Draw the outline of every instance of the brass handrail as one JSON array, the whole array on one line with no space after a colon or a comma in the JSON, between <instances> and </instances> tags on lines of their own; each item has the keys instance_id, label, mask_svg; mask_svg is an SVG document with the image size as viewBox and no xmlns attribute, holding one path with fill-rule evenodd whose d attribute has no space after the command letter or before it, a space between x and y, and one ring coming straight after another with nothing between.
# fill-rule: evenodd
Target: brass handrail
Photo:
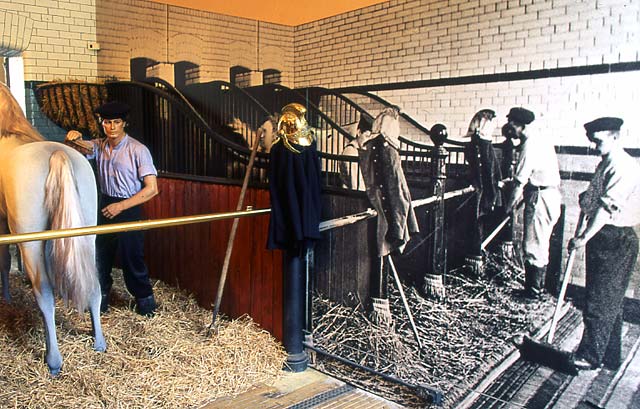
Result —
<instances>
[{"instance_id":1,"label":"brass handrail","mask_svg":"<svg viewBox=\"0 0 640 409\"><path fill-rule=\"evenodd\" d=\"M129 222L60 230L48 230L40 232L0 235L0 245L14 244L24 242L55 239L96 234L105 234L138 230L146 230L228 219L255 216L269 213L271 208L253 210L249 206L246 210L221 213L186 216L171 218ZM319 228L320 232L355 223L362 220L377 216L377 212L369 207L366 211L320 222ZM474 191L475 187L469 186L468 187L444 193L444 201ZM432 196L427 198L411 201L414 208L435 202L439 198Z\"/></svg>"},{"instance_id":2,"label":"brass handrail","mask_svg":"<svg viewBox=\"0 0 640 409\"><path fill-rule=\"evenodd\" d=\"M60 230L48 230L40 232L36 232L17 234L0 235L0 245L19 243L31 241L47 240L87 235L115 233L120 232L138 230L148 230L158 228L184 225L233 218L255 216L269 213L271 208L253 210L253 209L238 211L212 214L208 214L140 221L110 224L106 225L85 227Z\"/></svg>"}]
</instances>

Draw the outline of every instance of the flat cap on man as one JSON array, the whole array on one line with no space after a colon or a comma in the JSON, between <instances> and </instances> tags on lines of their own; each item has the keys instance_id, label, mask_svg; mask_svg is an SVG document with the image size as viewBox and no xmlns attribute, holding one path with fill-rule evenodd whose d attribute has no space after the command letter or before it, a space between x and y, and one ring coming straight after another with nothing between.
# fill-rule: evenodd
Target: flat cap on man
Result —
<instances>
[{"instance_id":1,"label":"flat cap on man","mask_svg":"<svg viewBox=\"0 0 640 409\"><path fill-rule=\"evenodd\" d=\"M619 131L623 123L622 119L614 117L602 117L589 122L584 124L584 128L586 129L586 132L590 134L601 131Z\"/></svg>"},{"instance_id":2,"label":"flat cap on man","mask_svg":"<svg viewBox=\"0 0 640 409\"><path fill-rule=\"evenodd\" d=\"M94 110L94 113L98 114L103 119L125 119L130 111L130 107L126 104L122 102L116 101L112 101L103 104Z\"/></svg>"},{"instance_id":3,"label":"flat cap on man","mask_svg":"<svg viewBox=\"0 0 640 409\"><path fill-rule=\"evenodd\" d=\"M514 107L510 109L507 118L511 121L525 125L527 125L534 121L535 116L533 112L524 108L518 107Z\"/></svg>"}]
</instances>

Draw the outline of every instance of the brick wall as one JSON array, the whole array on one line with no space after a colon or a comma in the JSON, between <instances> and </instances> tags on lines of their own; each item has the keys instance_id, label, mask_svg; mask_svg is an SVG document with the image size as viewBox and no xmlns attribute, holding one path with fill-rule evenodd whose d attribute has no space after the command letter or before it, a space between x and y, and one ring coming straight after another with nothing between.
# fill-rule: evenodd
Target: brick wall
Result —
<instances>
[{"instance_id":1,"label":"brick wall","mask_svg":"<svg viewBox=\"0 0 640 409\"><path fill-rule=\"evenodd\" d=\"M631 0L578 1L572 0L393 0L384 3L296 27L296 57L295 72L296 86L342 87L441 79L481 75L640 61L640 2ZM640 99L636 84L640 84L640 75L637 71L620 74L594 75L459 86L448 86L385 92L379 94L400 106L429 128L436 122L445 123L453 136L464 134L473 114L479 109L486 107L495 109L502 119L512 105L530 107L541 120L539 126L556 137L559 144L585 144L581 124L597 115L621 115L627 123L625 138L628 146L640 146L640 134L629 130L640 129L635 109Z\"/></svg>"},{"instance_id":2,"label":"brick wall","mask_svg":"<svg viewBox=\"0 0 640 409\"><path fill-rule=\"evenodd\" d=\"M97 52L88 48L88 42L96 42L95 5L95 0L12 0L8 1L0 1L0 9L33 19L33 28L30 43L23 55L25 67L25 80L32 81L49 81L57 79L72 79L94 81L97 74Z\"/></svg>"},{"instance_id":3,"label":"brick wall","mask_svg":"<svg viewBox=\"0 0 640 409\"><path fill-rule=\"evenodd\" d=\"M446 125L452 138L458 139L466 133L471 118L476 111L483 108L495 109L500 125L506 121L505 117L512 106L523 106L535 112L536 120L530 126L537 131L552 136L556 145L587 145L587 141L584 132L583 124L599 116L619 116L625 119L623 134L625 145L629 147L640 147L640 117L636 114L637 106L640 101L640 87L628 85L640 84L640 71L628 72L497 82L412 89L377 92L380 96L402 107L404 111L429 128L435 123L440 122Z\"/></svg>"},{"instance_id":4,"label":"brick wall","mask_svg":"<svg viewBox=\"0 0 640 409\"><path fill-rule=\"evenodd\" d=\"M162 62L188 61L198 65L200 82L216 80L229 80L229 67L240 65L256 70L271 68L281 71L283 83L293 85L293 28L285 26L241 18L138 0L116 0L108 2L100 2L97 7L97 38L102 47L98 55L99 76L130 79L130 58L145 57Z\"/></svg>"}]
</instances>

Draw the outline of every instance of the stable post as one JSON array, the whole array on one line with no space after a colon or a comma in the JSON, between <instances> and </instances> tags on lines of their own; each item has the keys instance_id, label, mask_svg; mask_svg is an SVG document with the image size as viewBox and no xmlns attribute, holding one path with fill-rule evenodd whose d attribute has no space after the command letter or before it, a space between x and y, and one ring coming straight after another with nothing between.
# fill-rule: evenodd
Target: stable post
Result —
<instances>
[{"instance_id":1,"label":"stable post","mask_svg":"<svg viewBox=\"0 0 640 409\"><path fill-rule=\"evenodd\" d=\"M285 262L283 318L283 345L288 355L284 369L293 372L301 372L307 369L309 358L303 347L304 335L303 330L305 319L306 262L303 256L299 250L287 250L285 253Z\"/></svg>"},{"instance_id":2,"label":"stable post","mask_svg":"<svg viewBox=\"0 0 640 409\"><path fill-rule=\"evenodd\" d=\"M433 196L437 198L431 212L428 213L429 223L432 233L429 245L427 247L427 272L425 273L424 290L425 295L435 298L442 298L445 296L444 277L446 270L446 248L444 226L445 221L444 200L444 196L446 180L446 163L449 153L443 145L447 137L446 127L440 124L436 124L431 128L430 136L435 145L432 151L431 166L431 171L433 183Z\"/></svg>"}]
</instances>

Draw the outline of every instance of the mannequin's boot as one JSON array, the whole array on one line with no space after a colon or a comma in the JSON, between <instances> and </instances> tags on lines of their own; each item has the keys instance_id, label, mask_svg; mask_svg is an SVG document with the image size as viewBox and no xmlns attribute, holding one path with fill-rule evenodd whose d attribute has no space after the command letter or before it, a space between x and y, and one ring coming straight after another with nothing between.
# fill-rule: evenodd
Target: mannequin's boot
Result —
<instances>
[{"instance_id":1,"label":"mannequin's boot","mask_svg":"<svg viewBox=\"0 0 640 409\"><path fill-rule=\"evenodd\" d=\"M157 307L154 296L153 294L144 298L136 298L136 312L141 315L149 317L155 316L154 315Z\"/></svg>"}]
</instances>

